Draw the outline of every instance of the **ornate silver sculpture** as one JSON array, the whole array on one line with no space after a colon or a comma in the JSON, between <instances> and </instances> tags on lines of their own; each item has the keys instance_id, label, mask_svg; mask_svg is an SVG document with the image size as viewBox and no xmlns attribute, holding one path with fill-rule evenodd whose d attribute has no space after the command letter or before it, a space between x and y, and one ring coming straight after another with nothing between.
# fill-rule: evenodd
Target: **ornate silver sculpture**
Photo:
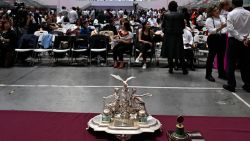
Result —
<instances>
[{"instance_id":1,"label":"ornate silver sculpture","mask_svg":"<svg viewBox=\"0 0 250 141\"><path fill-rule=\"evenodd\" d=\"M151 94L147 93L148 94L136 95L136 89L134 88L131 89L131 93L128 87L128 83L127 82L136 77L129 77L128 79L124 80L119 76L117 75L112 75L111 73L111 77L112 76L123 83L123 88L115 88L115 89L113 94L103 98L104 105L103 116L110 116L113 118L117 118L130 120L139 120L140 117L146 118L148 115L148 113L145 106L145 102L143 101L141 97L148 96L152 96ZM109 115L107 115L107 111L111 111L109 113ZM142 121L146 122L145 118L144 120L140 120L142 123Z\"/></svg>"},{"instance_id":2,"label":"ornate silver sculpture","mask_svg":"<svg viewBox=\"0 0 250 141\"><path fill-rule=\"evenodd\" d=\"M110 134L114 134L119 140L125 141L129 139L132 135L136 134L140 134L146 132L150 132L152 133L161 128L161 123L156 119L150 115L146 109L145 103L142 98L146 96L152 96L153 95L148 93L139 95L136 94L136 88L128 88L128 82L136 77L130 77L125 80L123 80L120 76L111 74L111 76L123 83L123 88L115 88L113 94L105 97L103 97L103 113L93 118L88 122L88 126L94 129L94 131L104 131Z\"/></svg>"}]
</instances>

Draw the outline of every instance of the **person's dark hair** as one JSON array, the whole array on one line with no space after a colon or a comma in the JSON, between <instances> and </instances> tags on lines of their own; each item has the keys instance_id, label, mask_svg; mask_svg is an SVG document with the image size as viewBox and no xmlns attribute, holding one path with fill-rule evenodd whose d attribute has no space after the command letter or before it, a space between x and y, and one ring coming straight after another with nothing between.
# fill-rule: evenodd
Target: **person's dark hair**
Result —
<instances>
[{"instance_id":1,"label":"person's dark hair","mask_svg":"<svg viewBox=\"0 0 250 141\"><path fill-rule=\"evenodd\" d=\"M236 7L242 7L243 5L243 0L232 0L232 4Z\"/></svg>"},{"instance_id":2,"label":"person's dark hair","mask_svg":"<svg viewBox=\"0 0 250 141\"><path fill-rule=\"evenodd\" d=\"M126 21L126 22L123 23L124 28L127 32L128 31L132 32L132 30L130 26L130 23Z\"/></svg>"},{"instance_id":3,"label":"person's dark hair","mask_svg":"<svg viewBox=\"0 0 250 141\"><path fill-rule=\"evenodd\" d=\"M67 8L65 6L61 6L63 7L61 8L65 10Z\"/></svg>"},{"instance_id":4,"label":"person's dark hair","mask_svg":"<svg viewBox=\"0 0 250 141\"><path fill-rule=\"evenodd\" d=\"M214 15L212 15L215 8L218 8L217 5L214 5L210 6L207 10L207 17L212 17Z\"/></svg>"},{"instance_id":5,"label":"person's dark hair","mask_svg":"<svg viewBox=\"0 0 250 141\"><path fill-rule=\"evenodd\" d=\"M176 1L171 1L168 6L168 9L171 11L176 12L178 7L178 5Z\"/></svg>"},{"instance_id":6,"label":"person's dark hair","mask_svg":"<svg viewBox=\"0 0 250 141\"><path fill-rule=\"evenodd\" d=\"M76 10L76 8L74 7L71 8L74 10Z\"/></svg>"},{"instance_id":7,"label":"person's dark hair","mask_svg":"<svg viewBox=\"0 0 250 141\"><path fill-rule=\"evenodd\" d=\"M82 28L87 28L85 27L87 23L90 23L88 22L90 21L86 20L82 22L81 25Z\"/></svg>"},{"instance_id":8,"label":"person's dark hair","mask_svg":"<svg viewBox=\"0 0 250 141\"><path fill-rule=\"evenodd\" d=\"M226 4L227 3L223 1L221 3L220 1L218 8L219 6L219 10L222 10Z\"/></svg>"}]
</instances>

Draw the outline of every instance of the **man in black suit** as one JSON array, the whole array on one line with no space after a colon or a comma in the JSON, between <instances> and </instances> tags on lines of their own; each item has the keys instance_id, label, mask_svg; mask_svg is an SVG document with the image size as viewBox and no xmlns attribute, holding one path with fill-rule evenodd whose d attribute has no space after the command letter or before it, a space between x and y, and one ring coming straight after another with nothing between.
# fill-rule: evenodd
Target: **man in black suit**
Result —
<instances>
[{"instance_id":1,"label":"man in black suit","mask_svg":"<svg viewBox=\"0 0 250 141\"><path fill-rule=\"evenodd\" d=\"M183 37L182 38L183 31L184 27L185 29L184 17L182 13L177 12L177 8L178 8L177 2L173 1L171 1L168 6L168 8L170 12L168 12L163 16L163 20L162 27L164 34L164 44L162 50L162 56L168 58L169 68L169 73L173 73L174 63L173 64L173 60L174 58L177 62L179 59L182 66L184 76L186 74L188 74L188 72L185 66L184 60L184 56Z\"/></svg>"}]
</instances>

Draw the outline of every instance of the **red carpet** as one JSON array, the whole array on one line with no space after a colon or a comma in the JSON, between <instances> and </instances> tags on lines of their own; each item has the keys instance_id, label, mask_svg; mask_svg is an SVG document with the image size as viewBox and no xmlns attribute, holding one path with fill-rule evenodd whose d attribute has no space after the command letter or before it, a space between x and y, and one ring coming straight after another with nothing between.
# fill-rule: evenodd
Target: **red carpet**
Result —
<instances>
[{"instance_id":1,"label":"red carpet","mask_svg":"<svg viewBox=\"0 0 250 141\"><path fill-rule=\"evenodd\" d=\"M35 112L13 111L0 111L0 141L115 141L114 137L103 133L97 133L90 132L85 130L88 120L96 114L68 113L42 112ZM190 131L200 131L203 135L206 141L250 141L250 118L242 118L208 117L185 117L185 127ZM136 136L131 139L133 141L167 141L166 132L168 130L173 130L175 126L176 117L172 116L154 116L159 119L163 125L163 133L158 133L154 135L148 134Z\"/></svg>"}]
</instances>

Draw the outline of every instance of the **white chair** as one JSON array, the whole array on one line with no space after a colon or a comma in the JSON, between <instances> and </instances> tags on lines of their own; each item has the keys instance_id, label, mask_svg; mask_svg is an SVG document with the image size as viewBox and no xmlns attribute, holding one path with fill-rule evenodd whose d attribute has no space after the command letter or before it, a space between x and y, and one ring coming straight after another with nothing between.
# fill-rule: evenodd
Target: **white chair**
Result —
<instances>
[{"instance_id":1,"label":"white chair","mask_svg":"<svg viewBox=\"0 0 250 141\"><path fill-rule=\"evenodd\" d=\"M45 55L47 53L52 51L52 48L51 48L53 41L52 43L53 37L54 36L50 34L49 35L47 31L38 31L33 34L36 35L38 38L38 44L36 48L37 49L34 49L35 58L36 56L39 62L40 61L42 60L42 58L41 54ZM50 45L48 46L44 46L43 43L46 38L48 38L51 40L47 42L50 42L46 45Z\"/></svg>"},{"instance_id":2,"label":"white chair","mask_svg":"<svg viewBox=\"0 0 250 141\"><path fill-rule=\"evenodd\" d=\"M54 58L57 63L59 58L64 58L66 55L68 58L68 64L70 61L70 53L72 45L71 40L71 36L55 36L55 39L54 44L52 49L53 55Z\"/></svg>"},{"instance_id":3,"label":"white chair","mask_svg":"<svg viewBox=\"0 0 250 141\"><path fill-rule=\"evenodd\" d=\"M21 60L24 61L28 58L30 57L32 58L34 52L33 52L37 45L38 41L38 37L32 34L24 34L20 39L18 43L19 45L17 49L15 49L16 54L15 61L16 62L18 58L18 54L19 56L21 53L22 57ZM31 60L30 64L33 65L33 63L34 63L32 59L31 58Z\"/></svg>"}]
</instances>

